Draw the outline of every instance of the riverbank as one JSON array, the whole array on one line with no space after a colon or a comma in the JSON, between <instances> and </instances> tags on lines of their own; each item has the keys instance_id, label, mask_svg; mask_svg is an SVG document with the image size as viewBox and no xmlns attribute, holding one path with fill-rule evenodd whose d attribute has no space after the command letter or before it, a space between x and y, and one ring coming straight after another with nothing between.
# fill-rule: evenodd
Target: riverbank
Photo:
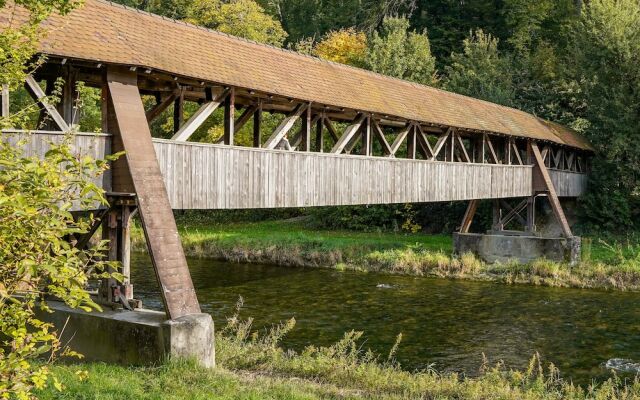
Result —
<instances>
[{"instance_id":1,"label":"riverbank","mask_svg":"<svg viewBox=\"0 0 640 400\"><path fill-rule=\"evenodd\" d=\"M499 399L640 399L640 383L623 381L614 377L603 383L586 387L576 386L562 379L554 366L542 366L537 357L532 358L528 369L521 371L509 370L500 364L491 368L488 361L478 377L468 378L452 373L439 373L432 370L404 371L393 358L399 342L391 348L387 356L378 356L364 350L359 332L348 332L340 341L329 347L308 347L300 353L284 350L278 343L295 325L294 319L275 326L269 331L261 335L251 330L251 320L242 320L236 313L216 334L217 367L208 371L186 361L174 361L158 367L135 368L94 363L74 365L57 365L53 370L65 387L63 393L49 387L38 394L41 399L233 399L414 399L418 398Z\"/></svg>"},{"instance_id":2,"label":"riverbank","mask_svg":"<svg viewBox=\"0 0 640 400\"><path fill-rule=\"evenodd\" d=\"M486 264L471 254L465 254L459 257L452 257L452 243L450 235L436 235L381 232L360 232L320 230L308 228L304 219L247 223L232 223L218 224L207 221L199 223L192 220L184 221L178 218L179 229L186 254L193 257L211 258L235 262L271 264L285 266L320 267L369 272L378 272L502 282L509 284L519 283L560 287L595 288L622 290L640 290L640 246L629 244L611 246L589 239L585 240L582 263L575 266L543 260L538 260L529 264L510 263L498 264ZM140 228L133 230L133 249L137 251L146 250Z\"/></svg>"}]
</instances>

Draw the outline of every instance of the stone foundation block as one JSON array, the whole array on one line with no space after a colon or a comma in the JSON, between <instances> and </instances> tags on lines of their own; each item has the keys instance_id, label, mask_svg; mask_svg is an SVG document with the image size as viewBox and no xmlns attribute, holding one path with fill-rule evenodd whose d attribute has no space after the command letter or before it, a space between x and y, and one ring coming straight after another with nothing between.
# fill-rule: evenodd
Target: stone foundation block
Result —
<instances>
[{"instance_id":1,"label":"stone foundation block","mask_svg":"<svg viewBox=\"0 0 640 400\"><path fill-rule=\"evenodd\" d=\"M485 261L491 263L516 260L522 263L527 263L539 258L545 258L553 261L575 263L580 260L580 237L562 238L548 238L532 236L504 235L491 234L453 233L454 253L459 254L471 251Z\"/></svg>"},{"instance_id":2,"label":"stone foundation block","mask_svg":"<svg viewBox=\"0 0 640 400\"><path fill-rule=\"evenodd\" d=\"M48 303L55 313L39 315L43 320L53 323L61 334L63 344L67 342L72 349L84 355L87 361L99 361L129 365L145 365L161 363L171 357L194 359L205 367L215 367L214 326L211 315L202 313L189 315L173 320L166 320L166 313L148 310L88 312L70 308L63 303L53 301Z\"/></svg>"}]
</instances>

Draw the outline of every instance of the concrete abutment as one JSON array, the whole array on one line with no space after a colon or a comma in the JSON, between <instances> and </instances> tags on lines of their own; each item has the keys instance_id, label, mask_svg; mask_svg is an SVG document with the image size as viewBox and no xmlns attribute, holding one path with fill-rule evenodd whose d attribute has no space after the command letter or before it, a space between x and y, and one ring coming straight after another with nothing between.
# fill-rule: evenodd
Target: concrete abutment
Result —
<instances>
[{"instance_id":1,"label":"concrete abutment","mask_svg":"<svg viewBox=\"0 0 640 400\"><path fill-rule=\"evenodd\" d=\"M526 235L488 234L465 233L453 233L454 251L457 255L469 252L473 253L485 261L491 263L515 260L522 263L528 263L539 258L544 258L552 261L576 263L580 260L581 238L576 236L565 238L551 238Z\"/></svg>"},{"instance_id":2,"label":"concrete abutment","mask_svg":"<svg viewBox=\"0 0 640 400\"><path fill-rule=\"evenodd\" d=\"M102 312L86 312L82 310L70 308L61 302L52 301L47 303L54 312L40 315L43 320L53 323L60 335L62 343L68 344L71 349L83 355L85 360L117 363L125 365L151 365L161 363L171 358L180 358L193 359L203 367L215 367L214 324L210 314L196 313L169 320L164 312L145 310L106 310Z\"/></svg>"}]
</instances>

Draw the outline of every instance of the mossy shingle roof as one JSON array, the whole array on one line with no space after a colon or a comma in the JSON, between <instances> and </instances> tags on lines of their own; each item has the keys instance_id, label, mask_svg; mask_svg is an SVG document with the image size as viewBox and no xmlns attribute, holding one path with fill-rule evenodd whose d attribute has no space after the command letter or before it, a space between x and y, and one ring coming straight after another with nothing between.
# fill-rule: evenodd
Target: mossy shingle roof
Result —
<instances>
[{"instance_id":1,"label":"mossy shingle roof","mask_svg":"<svg viewBox=\"0 0 640 400\"><path fill-rule=\"evenodd\" d=\"M548 141L586 150L592 149L585 139L566 127L548 122L522 111L406 81L256 43L100 0L86 0L85 5L64 17L53 16L44 23L49 35L41 42L41 52L49 55L148 68L186 77L256 90L297 99L362 111L391 115L422 122ZM0 30L11 21L19 20L21 10L8 4L0 13Z\"/></svg>"}]
</instances>

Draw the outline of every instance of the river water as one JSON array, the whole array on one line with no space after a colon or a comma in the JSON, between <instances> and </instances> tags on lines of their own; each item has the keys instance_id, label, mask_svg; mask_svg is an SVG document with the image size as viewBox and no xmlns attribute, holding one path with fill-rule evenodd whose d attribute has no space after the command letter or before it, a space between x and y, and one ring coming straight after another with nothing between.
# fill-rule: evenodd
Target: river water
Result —
<instances>
[{"instance_id":1,"label":"river water","mask_svg":"<svg viewBox=\"0 0 640 400\"><path fill-rule=\"evenodd\" d=\"M440 371L456 371L471 376L477 374L484 354L492 364L502 360L508 367L525 368L534 352L539 352L545 363L552 362L560 369L562 376L581 384L609 377L611 373L606 366L619 364L631 369L640 359L640 293L551 288L439 279L305 268L293 268L248 264L235 264L210 260L188 259L191 273L202 309L212 315L219 327L233 312L238 297L243 296L245 304L241 316L255 318L254 327L259 329L295 316L297 325L282 343L284 347L300 350L309 344L328 345L340 339L345 331L354 330L364 331L364 345L385 357L400 332L403 340L396 357L404 369L433 367ZM162 305L149 259L143 255L134 255L132 265L132 277L137 295L147 308L161 309Z\"/></svg>"}]
</instances>

